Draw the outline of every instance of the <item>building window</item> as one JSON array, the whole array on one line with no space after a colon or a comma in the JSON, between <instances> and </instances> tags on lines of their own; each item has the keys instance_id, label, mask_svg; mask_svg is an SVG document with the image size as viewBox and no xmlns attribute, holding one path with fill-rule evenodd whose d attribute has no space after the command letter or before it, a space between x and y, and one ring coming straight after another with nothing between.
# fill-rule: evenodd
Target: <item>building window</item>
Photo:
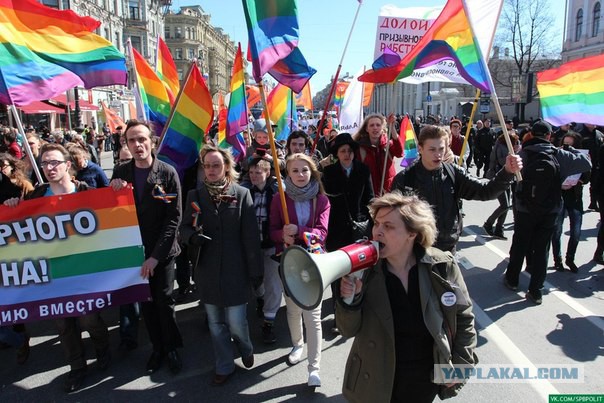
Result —
<instances>
[{"instance_id":1,"label":"building window","mask_svg":"<svg viewBox=\"0 0 604 403\"><path fill-rule=\"evenodd\" d=\"M170 39L171 35L170 27L167 27L166 25L165 29L165 33L164 31L165 37L165 39Z\"/></svg>"},{"instance_id":2,"label":"building window","mask_svg":"<svg viewBox=\"0 0 604 403\"><path fill-rule=\"evenodd\" d=\"M131 44L139 53L143 54L142 43L141 37L137 36L131 36L130 39L131 40Z\"/></svg>"},{"instance_id":3,"label":"building window","mask_svg":"<svg viewBox=\"0 0 604 403\"><path fill-rule=\"evenodd\" d=\"M175 36L175 38L179 39L182 38L182 28L180 27L176 27Z\"/></svg>"},{"instance_id":4,"label":"building window","mask_svg":"<svg viewBox=\"0 0 604 403\"><path fill-rule=\"evenodd\" d=\"M119 31L115 31L115 45L118 50L122 50L121 49L120 32Z\"/></svg>"},{"instance_id":5,"label":"building window","mask_svg":"<svg viewBox=\"0 0 604 403\"><path fill-rule=\"evenodd\" d=\"M139 1L137 0L129 0L128 5L129 3L129 18L133 20L140 20L140 10Z\"/></svg>"},{"instance_id":6,"label":"building window","mask_svg":"<svg viewBox=\"0 0 604 403\"><path fill-rule=\"evenodd\" d=\"M42 4L43 4L49 7L56 8L54 9L59 9L59 0L42 0Z\"/></svg>"},{"instance_id":7,"label":"building window","mask_svg":"<svg viewBox=\"0 0 604 403\"><path fill-rule=\"evenodd\" d=\"M174 58L177 60L182 60L183 58L183 53L182 48L175 48L175 53Z\"/></svg>"},{"instance_id":8,"label":"building window","mask_svg":"<svg viewBox=\"0 0 604 403\"><path fill-rule=\"evenodd\" d=\"M576 26L575 41L579 41L582 35L583 17L583 10L579 9L576 16Z\"/></svg>"},{"instance_id":9,"label":"building window","mask_svg":"<svg viewBox=\"0 0 604 403\"><path fill-rule=\"evenodd\" d=\"M69 10L70 8L70 0L63 0L61 1L62 7L62 9L65 10Z\"/></svg>"},{"instance_id":10,"label":"building window","mask_svg":"<svg viewBox=\"0 0 604 403\"><path fill-rule=\"evenodd\" d=\"M110 30L107 28L105 28L104 31L104 35L105 39L108 39L106 40L111 41L110 34Z\"/></svg>"},{"instance_id":11,"label":"building window","mask_svg":"<svg viewBox=\"0 0 604 403\"><path fill-rule=\"evenodd\" d=\"M178 69L177 72L179 79L180 80L182 81L183 79L183 69Z\"/></svg>"},{"instance_id":12,"label":"building window","mask_svg":"<svg viewBox=\"0 0 604 403\"><path fill-rule=\"evenodd\" d=\"M592 37L597 37L599 33L599 27L601 10L601 6L600 2L596 2L594 6L593 11L593 20Z\"/></svg>"},{"instance_id":13,"label":"building window","mask_svg":"<svg viewBox=\"0 0 604 403\"><path fill-rule=\"evenodd\" d=\"M188 48L187 51L187 59L190 60L194 59L195 57L195 49L191 48Z\"/></svg>"}]
</instances>

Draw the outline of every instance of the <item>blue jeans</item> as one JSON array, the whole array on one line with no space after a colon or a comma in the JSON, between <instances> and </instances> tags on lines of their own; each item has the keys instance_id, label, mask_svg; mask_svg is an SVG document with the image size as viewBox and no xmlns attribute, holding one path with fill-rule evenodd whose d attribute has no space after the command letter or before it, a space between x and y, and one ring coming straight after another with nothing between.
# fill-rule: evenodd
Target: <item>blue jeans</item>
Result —
<instances>
[{"instance_id":1,"label":"blue jeans","mask_svg":"<svg viewBox=\"0 0 604 403\"><path fill-rule=\"evenodd\" d=\"M566 254L566 259L574 261L575 256L581 233L582 219L582 213L580 210L565 206L564 206L557 218L556 224L552 240L552 247L554 259L561 259L562 255L561 250L561 237L565 215L568 214L570 225L570 234Z\"/></svg>"},{"instance_id":2,"label":"blue jeans","mask_svg":"<svg viewBox=\"0 0 604 403\"><path fill-rule=\"evenodd\" d=\"M140 314L140 303L131 303L131 304L120 305L120 336L121 342L131 342L138 343L138 330Z\"/></svg>"},{"instance_id":3,"label":"blue jeans","mask_svg":"<svg viewBox=\"0 0 604 403\"><path fill-rule=\"evenodd\" d=\"M7 344L12 347L18 348L22 346L25 340L25 336L23 333L19 333L15 331L10 327L0 327L0 342Z\"/></svg>"},{"instance_id":4,"label":"blue jeans","mask_svg":"<svg viewBox=\"0 0 604 403\"><path fill-rule=\"evenodd\" d=\"M232 373L235 369L231 338L233 339L242 357L246 357L253 354L253 346L249 335L249 331L247 319L247 304L227 307L222 307L211 304L205 304L215 357L215 374L226 375Z\"/></svg>"}]
</instances>

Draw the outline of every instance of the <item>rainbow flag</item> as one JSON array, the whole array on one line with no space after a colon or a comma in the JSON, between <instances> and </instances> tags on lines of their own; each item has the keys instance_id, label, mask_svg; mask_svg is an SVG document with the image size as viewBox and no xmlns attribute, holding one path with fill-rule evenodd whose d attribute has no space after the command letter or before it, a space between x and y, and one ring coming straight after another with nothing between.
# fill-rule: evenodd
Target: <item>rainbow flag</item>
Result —
<instances>
[{"instance_id":1,"label":"rainbow flag","mask_svg":"<svg viewBox=\"0 0 604 403\"><path fill-rule=\"evenodd\" d=\"M297 121L297 114L295 108L295 103L293 97L292 90L283 84L278 84L271 92L267 99L267 107L270 119L277 127L275 130L275 140L286 140L292 131L292 129Z\"/></svg>"},{"instance_id":2,"label":"rainbow flag","mask_svg":"<svg viewBox=\"0 0 604 403\"><path fill-rule=\"evenodd\" d=\"M100 26L100 22L90 17L82 17L69 10L58 10L45 6L34 0L0 0L0 103L22 106L35 101L48 99L77 86L88 88L107 85L125 85L127 81L127 72L124 55L115 48L111 43L93 32Z\"/></svg>"},{"instance_id":3,"label":"rainbow flag","mask_svg":"<svg viewBox=\"0 0 604 403\"><path fill-rule=\"evenodd\" d=\"M189 73L183 85L180 97L174 107L174 112L165 130L158 152L159 158L175 167L180 175L189 167L197 161L204 137L208 132L213 120L213 107L211 95L196 64L192 63Z\"/></svg>"},{"instance_id":4,"label":"rainbow flag","mask_svg":"<svg viewBox=\"0 0 604 403\"><path fill-rule=\"evenodd\" d=\"M247 129L248 124L247 111L245 82L241 46L239 43L233 66L230 90L230 96L227 117L226 134L225 132L227 142L232 145L233 149L237 151L233 154L242 159L245 154L245 145L242 136L238 137L240 133Z\"/></svg>"},{"instance_id":5,"label":"rainbow flag","mask_svg":"<svg viewBox=\"0 0 604 403\"><path fill-rule=\"evenodd\" d=\"M295 0L242 0L248 29L249 45L248 54L251 58L253 69L253 76L256 82L262 82L263 75L268 73L282 84L287 86L297 93L301 91L304 86L316 71L308 65L302 53L298 47L298 32L297 5Z\"/></svg>"},{"instance_id":6,"label":"rainbow flag","mask_svg":"<svg viewBox=\"0 0 604 403\"><path fill-rule=\"evenodd\" d=\"M413 126L408 116L405 116L401 123L399 137L400 135L400 142L404 145L403 155L403 159L400 165L403 167L409 167L412 163L418 159L418 152L415 133L414 132Z\"/></svg>"},{"instance_id":7,"label":"rainbow flag","mask_svg":"<svg viewBox=\"0 0 604 403\"><path fill-rule=\"evenodd\" d=\"M566 63L555 69L547 70L537 73L537 88L539 93L543 118L554 125L558 126L574 122L590 123L596 125L604 125L604 55L598 55L576 60Z\"/></svg>"},{"instance_id":8,"label":"rainbow flag","mask_svg":"<svg viewBox=\"0 0 604 403\"><path fill-rule=\"evenodd\" d=\"M302 106L307 110L313 110L312 95L311 96L310 82L307 82L307 83L304 87L300 93L296 94L295 98L296 100L296 106Z\"/></svg>"},{"instance_id":9,"label":"rainbow flag","mask_svg":"<svg viewBox=\"0 0 604 403\"><path fill-rule=\"evenodd\" d=\"M168 94L166 88L163 83L141 54L133 47L131 47L134 64L134 72L136 77L145 115L148 121L152 123L156 132L161 133L170 113L171 108Z\"/></svg>"},{"instance_id":10,"label":"rainbow flag","mask_svg":"<svg viewBox=\"0 0 604 403\"><path fill-rule=\"evenodd\" d=\"M218 130L216 143L218 147L226 149L230 147L226 139L226 131L228 110L225 104L223 95L220 92L218 95Z\"/></svg>"},{"instance_id":11,"label":"rainbow flag","mask_svg":"<svg viewBox=\"0 0 604 403\"><path fill-rule=\"evenodd\" d=\"M464 8L464 0L449 0L438 17L415 47L396 65L390 67L386 61L382 68L369 70L360 77L360 81L379 83L392 82L410 76L415 69L430 66L445 60L453 60L461 76L468 82L485 93L492 93L490 74L479 45L472 30L472 26Z\"/></svg>"},{"instance_id":12,"label":"rainbow flag","mask_svg":"<svg viewBox=\"0 0 604 403\"><path fill-rule=\"evenodd\" d=\"M334 98L334 106L339 109L341 107L344 97L346 90L350 84L350 82L344 81L339 81L336 85L335 93Z\"/></svg>"},{"instance_id":13,"label":"rainbow flag","mask_svg":"<svg viewBox=\"0 0 604 403\"><path fill-rule=\"evenodd\" d=\"M177 69L169 49L164 40L158 37L158 48L156 70L159 77L166 88L171 105L173 106L175 99L179 92L180 86Z\"/></svg>"},{"instance_id":14,"label":"rainbow flag","mask_svg":"<svg viewBox=\"0 0 604 403\"><path fill-rule=\"evenodd\" d=\"M0 299L1 325L81 315L106 308L150 299L149 282L141 277L140 269L144 259L144 254L132 188L130 186L116 192L110 187L57 196L51 196L24 201L14 208L0 207L0 220L8 229L30 219L37 228L48 228L44 232L38 231L28 235L11 230L4 230L0 236L0 253L2 261L19 268L19 276L4 276ZM12 316L15 312L28 312L17 317L7 318L7 314Z\"/></svg>"}]
</instances>

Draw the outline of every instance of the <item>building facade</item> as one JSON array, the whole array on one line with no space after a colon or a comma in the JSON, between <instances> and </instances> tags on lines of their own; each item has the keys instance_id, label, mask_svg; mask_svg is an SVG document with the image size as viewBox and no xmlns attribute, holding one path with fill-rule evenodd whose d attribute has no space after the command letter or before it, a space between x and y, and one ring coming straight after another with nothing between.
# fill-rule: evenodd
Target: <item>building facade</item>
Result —
<instances>
[{"instance_id":1,"label":"building facade","mask_svg":"<svg viewBox=\"0 0 604 403\"><path fill-rule=\"evenodd\" d=\"M202 73L206 77L210 92L216 105L219 95L224 95L230 91L230 80L237 46L223 30L212 25L210 20L211 16L203 10L201 6L185 6L176 11L171 11L165 15L165 27L164 34L165 40L174 58L181 81L186 74L191 63L196 59Z\"/></svg>"},{"instance_id":2,"label":"building facade","mask_svg":"<svg viewBox=\"0 0 604 403\"><path fill-rule=\"evenodd\" d=\"M602 1L590 0L566 0L565 26L563 48L561 55L562 62L566 62L584 57L597 55L604 53L604 28L602 21Z\"/></svg>"}]
</instances>

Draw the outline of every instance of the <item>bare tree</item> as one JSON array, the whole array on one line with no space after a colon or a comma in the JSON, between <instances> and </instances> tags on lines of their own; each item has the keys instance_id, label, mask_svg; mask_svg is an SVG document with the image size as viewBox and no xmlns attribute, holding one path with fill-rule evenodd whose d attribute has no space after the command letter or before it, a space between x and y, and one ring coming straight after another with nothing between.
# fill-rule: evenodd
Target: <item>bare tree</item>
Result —
<instances>
[{"instance_id":1,"label":"bare tree","mask_svg":"<svg viewBox=\"0 0 604 403\"><path fill-rule=\"evenodd\" d=\"M559 62L561 43L555 42L558 38L553 28L555 19L551 7L553 3L547 0L505 0L496 42L499 49L510 49L509 56L510 63L493 63L498 65L491 69L494 81L503 87L513 88L513 85L525 80L538 69L539 70L550 68ZM516 116L524 120L525 103L516 103Z\"/></svg>"}]
</instances>

